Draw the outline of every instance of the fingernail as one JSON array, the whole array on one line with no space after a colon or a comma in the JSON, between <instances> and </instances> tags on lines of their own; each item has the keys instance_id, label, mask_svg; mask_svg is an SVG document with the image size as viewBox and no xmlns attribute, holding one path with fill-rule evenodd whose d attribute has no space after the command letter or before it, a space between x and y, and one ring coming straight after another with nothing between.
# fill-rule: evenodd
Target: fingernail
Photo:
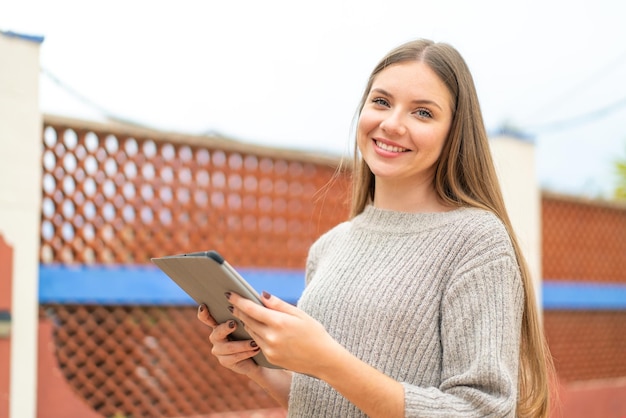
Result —
<instances>
[{"instance_id":1,"label":"fingernail","mask_svg":"<svg viewBox=\"0 0 626 418\"><path fill-rule=\"evenodd\" d=\"M231 329L235 328L235 324L236 325L234 320L230 320L228 323L228 327Z\"/></svg>"},{"instance_id":2,"label":"fingernail","mask_svg":"<svg viewBox=\"0 0 626 418\"><path fill-rule=\"evenodd\" d=\"M250 346L254 348L256 348L258 345L257 344L254 340L250 342Z\"/></svg>"},{"instance_id":3,"label":"fingernail","mask_svg":"<svg viewBox=\"0 0 626 418\"><path fill-rule=\"evenodd\" d=\"M234 308L233 306L229 306L228 309L232 314L234 312Z\"/></svg>"},{"instance_id":4,"label":"fingernail","mask_svg":"<svg viewBox=\"0 0 626 418\"><path fill-rule=\"evenodd\" d=\"M225 292L225 294L224 294L227 299L230 299L231 295L232 295L231 292Z\"/></svg>"},{"instance_id":5,"label":"fingernail","mask_svg":"<svg viewBox=\"0 0 626 418\"><path fill-rule=\"evenodd\" d=\"M271 295L271 294L265 291L264 292L263 290L262 295L265 299L270 299Z\"/></svg>"}]
</instances>

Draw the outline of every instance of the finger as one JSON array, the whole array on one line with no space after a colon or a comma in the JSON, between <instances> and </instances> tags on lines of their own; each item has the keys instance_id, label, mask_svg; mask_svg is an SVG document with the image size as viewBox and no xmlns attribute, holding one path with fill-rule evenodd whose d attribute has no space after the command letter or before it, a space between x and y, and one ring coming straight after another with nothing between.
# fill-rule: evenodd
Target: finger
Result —
<instances>
[{"instance_id":1,"label":"finger","mask_svg":"<svg viewBox=\"0 0 626 418\"><path fill-rule=\"evenodd\" d=\"M248 346L249 347L243 350L230 353L221 353L214 347L211 354L215 355L221 365L231 369L237 366L237 364L249 359L253 357L258 354L259 350L258 348L252 349Z\"/></svg>"},{"instance_id":2,"label":"finger","mask_svg":"<svg viewBox=\"0 0 626 418\"><path fill-rule=\"evenodd\" d=\"M235 307L233 313L239 320L242 324L236 324L237 327L243 325L243 327L253 340L255 339L258 334L257 334L265 324L259 321L253 316L247 314L242 310Z\"/></svg>"},{"instance_id":3,"label":"finger","mask_svg":"<svg viewBox=\"0 0 626 418\"><path fill-rule=\"evenodd\" d=\"M235 293L227 293L226 296L230 303L234 308L233 313L245 323L247 322L251 325L251 320L261 323L266 323L270 320L271 312L266 307L241 296Z\"/></svg>"},{"instance_id":4,"label":"finger","mask_svg":"<svg viewBox=\"0 0 626 418\"><path fill-rule=\"evenodd\" d=\"M273 311L247 299L243 298L238 295L233 295L230 300L234 307L233 313L241 322L245 330L252 339L263 349L266 345L266 338L268 333L277 322L280 322L278 317L285 314Z\"/></svg>"},{"instance_id":5,"label":"finger","mask_svg":"<svg viewBox=\"0 0 626 418\"><path fill-rule=\"evenodd\" d=\"M303 312L296 307L263 290L261 297L262 306L235 293L228 295L230 303L238 309L237 317L241 317L242 312L252 318L261 323L269 323L275 316L275 311L298 317L302 316ZM242 319L245 323L246 319Z\"/></svg>"},{"instance_id":6,"label":"finger","mask_svg":"<svg viewBox=\"0 0 626 418\"><path fill-rule=\"evenodd\" d=\"M214 328L218 326L217 322L215 320L210 314L208 308L205 304L201 304L198 308L197 317L200 321L212 328Z\"/></svg>"},{"instance_id":7,"label":"finger","mask_svg":"<svg viewBox=\"0 0 626 418\"><path fill-rule=\"evenodd\" d=\"M260 349L257 343L253 340L237 341L233 341L227 340L226 342L222 341L213 344L212 353L217 356L227 356L245 353L248 357L256 355Z\"/></svg>"},{"instance_id":8,"label":"finger","mask_svg":"<svg viewBox=\"0 0 626 418\"><path fill-rule=\"evenodd\" d=\"M300 316L299 315L301 311L295 306L264 290L261 295L261 300L264 305L270 309L296 316Z\"/></svg>"},{"instance_id":9,"label":"finger","mask_svg":"<svg viewBox=\"0 0 626 418\"><path fill-rule=\"evenodd\" d=\"M229 320L224 323L217 325L213 328L213 331L209 337L209 340L214 344L219 342L228 341L228 335L234 332L237 328L237 322L234 320Z\"/></svg>"},{"instance_id":10,"label":"finger","mask_svg":"<svg viewBox=\"0 0 626 418\"><path fill-rule=\"evenodd\" d=\"M226 356L217 356L218 360L221 365L228 368L232 368L236 366L236 364L249 359L255 356L259 352L247 352L237 353L232 355Z\"/></svg>"}]
</instances>

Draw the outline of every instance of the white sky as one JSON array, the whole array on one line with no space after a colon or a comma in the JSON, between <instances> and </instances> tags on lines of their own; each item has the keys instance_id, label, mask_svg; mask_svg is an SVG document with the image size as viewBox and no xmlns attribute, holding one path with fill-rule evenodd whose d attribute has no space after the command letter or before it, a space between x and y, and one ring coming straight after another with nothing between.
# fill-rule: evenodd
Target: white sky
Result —
<instances>
[{"instance_id":1,"label":"white sky","mask_svg":"<svg viewBox=\"0 0 626 418\"><path fill-rule=\"evenodd\" d=\"M216 132L241 141L344 155L351 146L352 118L369 72L386 51L407 40L420 37L452 43L464 56L474 75L487 127L491 132L506 122L533 135L537 146L537 176L545 189L586 196L609 196L614 187L613 160L626 154L626 2L611 0L580 1L576 0L503 0L371 1L367 0L265 1L251 0L229 1L193 0L166 1L122 0L95 1L59 0L6 0L0 3L0 30L45 36L41 48L41 66L84 98L116 116L161 129L192 133ZM74 99L47 76L41 75L41 105L44 112L101 121L103 113ZM557 130L535 129L562 120L570 121ZM618 103L600 116L595 113Z\"/></svg>"}]
</instances>

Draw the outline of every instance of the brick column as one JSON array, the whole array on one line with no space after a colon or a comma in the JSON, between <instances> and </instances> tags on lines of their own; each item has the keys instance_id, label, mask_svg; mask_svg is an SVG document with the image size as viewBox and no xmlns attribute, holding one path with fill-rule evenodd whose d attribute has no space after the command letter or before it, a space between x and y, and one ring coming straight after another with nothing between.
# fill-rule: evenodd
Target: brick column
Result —
<instances>
[{"instance_id":1,"label":"brick column","mask_svg":"<svg viewBox=\"0 0 626 418\"><path fill-rule=\"evenodd\" d=\"M0 233L0 312L6 312L11 313L12 295L12 288L13 272L12 274L13 251L11 247L5 242L3 237ZM0 418L9 418L10 376L9 372L10 368L11 353L10 346L10 336L4 336L0 335Z\"/></svg>"}]
</instances>

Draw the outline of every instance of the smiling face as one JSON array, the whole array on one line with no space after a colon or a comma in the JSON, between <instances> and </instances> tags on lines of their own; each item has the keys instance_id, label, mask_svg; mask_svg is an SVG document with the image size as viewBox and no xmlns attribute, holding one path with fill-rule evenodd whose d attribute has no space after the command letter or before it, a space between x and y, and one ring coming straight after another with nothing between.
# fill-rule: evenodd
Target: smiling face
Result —
<instances>
[{"instance_id":1,"label":"smiling face","mask_svg":"<svg viewBox=\"0 0 626 418\"><path fill-rule=\"evenodd\" d=\"M446 86L426 64L416 61L409 61L391 65L380 72L373 81L372 85L359 116L357 128L357 143L360 153L375 177L377 194L381 187L392 184L398 190L409 190L414 187L424 185L432 186L436 164L449 131L452 119L451 96Z\"/></svg>"}]
</instances>

